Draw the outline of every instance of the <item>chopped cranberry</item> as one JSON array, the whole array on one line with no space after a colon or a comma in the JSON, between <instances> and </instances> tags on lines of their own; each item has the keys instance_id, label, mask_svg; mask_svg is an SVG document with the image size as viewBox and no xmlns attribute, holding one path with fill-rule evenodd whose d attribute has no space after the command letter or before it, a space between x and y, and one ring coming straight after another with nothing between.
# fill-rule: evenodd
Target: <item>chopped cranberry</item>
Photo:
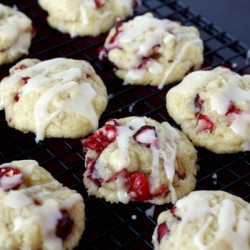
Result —
<instances>
[{"instance_id":1,"label":"chopped cranberry","mask_svg":"<svg viewBox=\"0 0 250 250\"><path fill-rule=\"evenodd\" d=\"M177 214L176 216L177 207L175 206L173 206L170 210L171 213L176 219L181 220L181 216L180 218Z\"/></svg>"},{"instance_id":2,"label":"chopped cranberry","mask_svg":"<svg viewBox=\"0 0 250 250\"><path fill-rule=\"evenodd\" d=\"M141 60L140 64L136 66L136 69L140 70L141 69L145 69L147 66L147 64L150 58L148 57L143 57Z\"/></svg>"},{"instance_id":3,"label":"chopped cranberry","mask_svg":"<svg viewBox=\"0 0 250 250\"><path fill-rule=\"evenodd\" d=\"M86 78L91 79L91 75L87 73L85 73Z\"/></svg>"},{"instance_id":4,"label":"chopped cranberry","mask_svg":"<svg viewBox=\"0 0 250 250\"><path fill-rule=\"evenodd\" d=\"M131 195L133 201L140 201L140 202L149 200L166 193L168 191L167 186L163 184L152 194L150 191L150 185L148 177L139 171L134 171L136 172L130 173L126 170L128 169L123 169L115 174L110 178L106 181L108 182L112 182L117 180L118 176L121 176L126 179L125 183L126 182L128 186L128 192L129 194L134 193Z\"/></svg>"},{"instance_id":5,"label":"chopped cranberry","mask_svg":"<svg viewBox=\"0 0 250 250\"><path fill-rule=\"evenodd\" d=\"M115 26L115 32L113 36L109 39L109 44L113 44L116 40L120 32L120 28L123 24L123 22L117 22Z\"/></svg>"},{"instance_id":6,"label":"chopped cranberry","mask_svg":"<svg viewBox=\"0 0 250 250\"><path fill-rule=\"evenodd\" d=\"M17 93L14 97L14 99L17 103L19 101L20 97L19 93Z\"/></svg>"},{"instance_id":7,"label":"chopped cranberry","mask_svg":"<svg viewBox=\"0 0 250 250\"><path fill-rule=\"evenodd\" d=\"M149 200L153 198L152 194L150 193L149 182L148 177L146 176L142 173L138 171L131 174L128 179L129 191L128 191L129 193L132 192L136 194L136 196L134 199L134 200L139 201L144 201Z\"/></svg>"},{"instance_id":8,"label":"chopped cranberry","mask_svg":"<svg viewBox=\"0 0 250 250\"><path fill-rule=\"evenodd\" d=\"M22 79L21 77L22 81L24 81L25 84L29 81L30 77L22 77Z\"/></svg>"},{"instance_id":9,"label":"chopped cranberry","mask_svg":"<svg viewBox=\"0 0 250 250\"><path fill-rule=\"evenodd\" d=\"M157 137L155 128L154 126L144 125L146 126L142 126L133 136L133 139L139 143L147 147L149 147L155 142Z\"/></svg>"},{"instance_id":10,"label":"chopped cranberry","mask_svg":"<svg viewBox=\"0 0 250 250\"><path fill-rule=\"evenodd\" d=\"M98 58L101 60L107 59L108 55L108 51L110 51L104 47L100 47L99 49L98 47Z\"/></svg>"},{"instance_id":11,"label":"chopped cranberry","mask_svg":"<svg viewBox=\"0 0 250 250\"><path fill-rule=\"evenodd\" d=\"M235 106L233 102L230 102L229 108L228 109L226 113L226 116L232 114L241 114L242 111L238 108Z\"/></svg>"},{"instance_id":12,"label":"chopped cranberry","mask_svg":"<svg viewBox=\"0 0 250 250\"><path fill-rule=\"evenodd\" d=\"M198 113L201 109L204 102L204 100L200 98L200 96L201 95L197 94L194 100L195 112Z\"/></svg>"},{"instance_id":13,"label":"chopped cranberry","mask_svg":"<svg viewBox=\"0 0 250 250\"><path fill-rule=\"evenodd\" d=\"M204 132L209 132L211 133L213 129L214 125L214 124L206 115L199 113L197 117L197 121L196 125L199 131L201 132L206 131Z\"/></svg>"},{"instance_id":14,"label":"chopped cranberry","mask_svg":"<svg viewBox=\"0 0 250 250\"><path fill-rule=\"evenodd\" d=\"M11 73L14 73L15 71L22 70L27 68L27 66L23 64L17 64L11 69Z\"/></svg>"},{"instance_id":15,"label":"chopped cranberry","mask_svg":"<svg viewBox=\"0 0 250 250\"><path fill-rule=\"evenodd\" d=\"M58 220L56 228L56 236L64 240L69 236L72 231L74 222L73 221L69 214L66 210L60 210L62 217Z\"/></svg>"},{"instance_id":16,"label":"chopped cranberry","mask_svg":"<svg viewBox=\"0 0 250 250\"><path fill-rule=\"evenodd\" d=\"M117 131L116 127L118 126L117 120L111 119L110 120L106 122L106 124L93 135L83 140L82 139L83 151L86 154L88 150L92 150L96 151L97 154L95 158L86 157L86 163L88 170L88 172L87 177L94 182L97 186L101 186L102 179L98 178L97 176L93 174L95 169L95 165L97 160L99 157L101 152L111 143L116 139L117 135Z\"/></svg>"},{"instance_id":17,"label":"chopped cranberry","mask_svg":"<svg viewBox=\"0 0 250 250\"><path fill-rule=\"evenodd\" d=\"M116 181L119 176L123 176L127 179L129 175L128 176L128 172L127 169L122 169L122 170L116 173L110 178L106 181L107 183L110 182Z\"/></svg>"},{"instance_id":18,"label":"chopped cranberry","mask_svg":"<svg viewBox=\"0 0 250 250\"><path fill-rule=\"evenodd\" d=\"M116 122L110 120L100 129L93 135L87 138L82 141L83 149L84 152L86 152L90 149L100 153L111 143L116 140L117 135Z\"/></svg>"},{"instance_id":19,"label":"chopped cranberry","mask_svg":"<svg viewBox=\"0 0 250 250\"><path fill-rule=\"evenodd\" d=\"M88 170L87 174L87 178L88 178L93 182L99 187L101 186L101 182L103 181L102 179L97 177L98 176L93 174L93 173L95 169L96 160L98 159L99 155L95 158L93 158L87 157L86 160L86 165L88 169L87 172Z\"/></svg>"},{"instance_id":20,"label":"chopped cranberry","mask_svg":"<svg viewBox=\"0 0 250 250\"><path fill-rule=\"evenodd\" d=\"M163 237L169 233L169 230L166 224L166 222L164 222L160 224L157 228L157 233L158 237L157 238L158 242L160 243Z\"/></svg>"},{"instance_id":21,"label":"chopped cranberry","mask_svg":"<svg viewBox=\"0 0 250 250\"><path fill-rule=\"evenodd\" d=\"M94 0L95 2L96 8L103 8L105 5L104 1L102 0Z\"/></svg>"},{"instance_id":22,"label":"chopped cranberry","mask_svg":"<svg viewBox=\"0 0 250 250\"><path fill-rule=\"evenodd\" d=\"M128 193L134 193L136 196L131 200L136 201L145 201L150 200L167 192L167 186L164 184L160 186L156 192L152 194L150 191L150 185L148 177L142 173L138 171L131 173L130 176L128 178L128 184L129 186Z\"/></svg>"},{"instance_id":23,"label":"chopped cranberry","mask_svg":"<svg viewBox=\"0 0 250 250\"><path fill-rule=\"evenodd\" d=\"M32 26L30 33L31 32L32 37L33 39L36 35L36 29L33 27Z\"/></svg>"},{"instance_id":24,"label":"chopped cranberry","mask_svg":"<svg viewBox=\"0 0 250 250\"><path fill-rule=\"evenodd\" d=\"M0 168L0 187L4 189L5 191L10 190L14 190L18 189L21 185L23 181L23 175L21 171L15 168L8 166Z\"/></svg>"}]
</instances>

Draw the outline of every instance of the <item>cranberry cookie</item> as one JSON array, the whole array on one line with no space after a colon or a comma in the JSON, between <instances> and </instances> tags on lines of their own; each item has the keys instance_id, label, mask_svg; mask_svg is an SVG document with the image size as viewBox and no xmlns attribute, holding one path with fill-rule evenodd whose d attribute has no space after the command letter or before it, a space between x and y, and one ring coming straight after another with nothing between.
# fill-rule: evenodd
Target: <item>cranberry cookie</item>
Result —
<instances>
[{"instance_id":1,"label":"cranberry cookie","mask_svg":"<svg viewBox=\"0 0 250 250\"><path fill-rule=\"evenodd\" d=\"M139 0L73 0L63 0L65 1L57 0L50 1L48 0L39 0L38 2L42 8L48 12L48 22L50 26L64 33L69 33L71 37L80 36L90 35L95 36L107 31L111 28L117 19L122 19L133 14L134 10L140 2Z\"/></svg>"},{"instance_id":2,"label":"cranberry cookie","mask_svg":"<svg viewBox=\"0 0 250 250\"><path fill-rule=\"evenodd\" d=\"M153 235L154 250L172 249L170 250L211 250L215 249L226 250L235 250L242 249L246 250L250 249L250 204L238 197L222 191L195 191L178 201L172 209L161 213L158 218L158 224Z\"/></svg>"},{"instance_id":3,"label":"cranberry cookie","mask_svg":"<svg viewBox=\"0 0 250 250\"><path fill-rule=\"evenodd\" d=\"M203 70L192 73L185 77L181 83L171 89L167 94L167 108L170 115L181 127L183 132L187 134L196 146L201 146L217 153L231 153L250 150L250 75L241 76L234 72L226 68L218 67L212 70Z\"/></svg>"},{"instance_id":4,"label":"cranberry cookie","mask_svg":"<svg viewBox=\"0 0 250 250\"><path fill-rule=\"evenodd\" d=\"M84 175L84 183L89 195L95 195L96 197L103 198L112 203L117 202L127 203L131 201L148 202L155 204L161 204L169 202L175 202L178 198L182 197L194 189L196 182L196 151L191 143L184 134L169 125L167 122L159 123L152 119L145 117L129 117L120 119L111 119L93 135L87 138L82 141L84 151L86 154L85 164L86 168Z\"/></svg>"},{"instance_id":5,"label":"cranberry cookie","mask_svg":"<svg viewBox=\"0 0 250 250\"><path fill-rule=\"evenodd\" d=\"M23 13L14 8L9 7L0 3L0 31L1 35L0 42L0 65L3 64L10 63L21 57L23 55L28 54L28 52L34 32L32 25L32 21Z\"/></svg>"},{"instance_id":6,"label":"cranberry cookie","mask_svg":"<svg viewBox=\"0 0 250 250\"><path fill-rule=\"evenodd\" d=\"M0 109L5 109L6 120L9 126L24 132L32 132L36 133L36 141L42 140L46 137L55 137L78 138L98 129L98 121L107 104L108 98L106 88L101 79L95 72L91 65L87 61L61 58L50 59L42 62L36 59L27 59L23 60L10 69L10 75L2 80L0 84Z\"/></svg>"},{"instance_id":7,"label":"cranberry cookie","mask_svg":"<svg viewBox=\"0 0 250 250\"><path fill-rule=\"evenodd\" d=\"M127 22L118 22L114 28L110 32L105 42L104 48L100 52L99 56L100 60L106 56L116 66L115 73L119 78L124 79L124 83L148 85L147 84L158 86L160 89L165 85L174 82L183 78L187 72L200 68L203 61L203 43L199 36L198 30L194 27L182 26L179 22L166 19L161 20L153 17L152 13L148 13L141 16L138 16Z\"/></svg>"},{"instance_id":8,"label":"cranberry cookie","mask_svg":"<svg viewBox=\"0 0 250 250\"><path fill-rule=\"evenodd\" d=\"M1 228L0 235L0 249L16 250L17 249L40 249L49 250L72 249L78 244L84 229L84 222L85 218L83 197L75 191L65 187L53 178L44 168L40 167L36 161L28 160L16 161L0 165L0 197L1 201L0 208L1 219L0 224Z\"/></svg>"}]
</instances>

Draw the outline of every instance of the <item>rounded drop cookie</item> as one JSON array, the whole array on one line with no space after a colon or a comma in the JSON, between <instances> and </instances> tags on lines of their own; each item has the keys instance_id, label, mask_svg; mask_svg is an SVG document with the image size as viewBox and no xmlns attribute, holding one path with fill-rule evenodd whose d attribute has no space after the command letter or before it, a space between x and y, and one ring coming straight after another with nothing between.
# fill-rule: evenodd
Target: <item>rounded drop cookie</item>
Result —
<instances>
[{"instance_id":1,"label":"rounded drop cookie","mask_svg":"<svg viewBox=\"0 0 250 250\"><path fill-rule=\"evenodd\" d=\"M101 79L90 64L83 60L78 60L63 58L56 58L43 61L35 59L24 59L10 69L10 75L4 78L0 84L0 109L4 109L7 123L11 127L24 132L32 132L36 134L36 141L42 140L46 137L69 138L76 138L84 136L97 129L100 116L105 109L108 101L107 90Z\"/></svg>"},{"instance_id":2,"label":"rounded drop cookie","mask_svg":"<svg viewBox=\"0 0 250 250\"><path fill-rule=\"evenodd\" d=\"M100 60L107 57L109 61L113 63L115 67L115 73L119 78L123 79L125 84L129 84L152 85L161 88L165 85L180 80L191 70L195 70L199 68L203 62L203 43L199 36L199 31L194 27L183 26L179 22L166 19L161 19L155 18L151 13L147 13L126 22L118 22L115 27L111 29L107 38L106 38L104 46L99 55Z\"/></svg>"},{"instance_id":3,"label":"rounded drop cookie","mask_svg":"<svg viewBox=\"0 0 250 250\"><path fill-rule=\"evenodd\" d=\"M30 48L32 38L34 35L34 28L32 27L32 23L31 19L21 12L15 7L12 8L6 5L0 4L0 35L1 33L0 40L0 65L10 63L14 61L24 55L28 54L29 46Z\"/></svg>"},{"instance_id":4,"label":"rounded drop cookie","mask_svg":"<svg viewBox=\"0 0 250 250\"><path fill-rule=\"evenodd\" d=\"M82 141L84 152L86 153L85 162L86 170L84 174L84 183L89 195L93 195L97 197L102 198L112 203L117 202L127 203L131 201L148 202L155 204L161 204L175 201L193 190L196 183L196 151L191 143L184 134L172 127L166 122L160 123L150 118L144 117L128 117L120 119L111 119L93 135L86 138Z\"/></svg>"},{"instance_id":5,"label":"rounded drop cookie","mask_svg":"<svg viewBox=\"0 0 250 250\"><path fill-rule=\"evenodd\" d=\"M250 76L246 75L242 76L226 68L220 67L210 70L202 70L191 73L183 79L181 83L169 90L166 97L167 101L167 109L170 115L181 127L183 132L187 134L194 144L196 146L204 147L216 153L232 153L250 150Z\"/></svg>"},{"instance_id":6,"label":"rounded drop cookie","mask_svg":"<svg viewBox=\"0 0 250 250\"><path fill-rule=\"evenodd\" d=\"M80 36L84 36L89 35L96 36L100 34L109 30L113 25L117 19L123 19L133 14L135 8L140 4L139 0L73 0L63 0L65 1L57 0L50 1L48 0L39 0L38 2L41 7L48 12L48 17L47 19L50 26L64 33L69 33L71 37Z\"/></svg>"},{"instance_id":7,"label":"rounded drop cookie","mask_svg":"<svg viewBox=\"0 0 250 250\"><path fill-rule=\"evenodd\" d=\"M250 204L239 197L223 191L194 191L187 196L179 200L172 209L161 213L158 218L158 222L153 234L153 244L155 250L162 250L166 249L177 250L211 250L215 249L226 250L235 250L242 249L246 250L250 249Z\"/></svg>"},{"instance_id":8,"label":"rounded drop cookie","mask_svg":"<svg viewBox=\"0 0 250 250\"><path fill-rule=\"evenodd\" d=\"M1 219L0 224L1 228L0 235L0 248L9 250L24 249L65 250L73 249L78 243L84 230L85 224L85 219L84 204L82 196L75 191L65 187L51 176L51 174L43 168L39 166L37 162L32 160L20 160L0 165L0 197L1 201L0 208Z\"/></svg>"}]
</instances>

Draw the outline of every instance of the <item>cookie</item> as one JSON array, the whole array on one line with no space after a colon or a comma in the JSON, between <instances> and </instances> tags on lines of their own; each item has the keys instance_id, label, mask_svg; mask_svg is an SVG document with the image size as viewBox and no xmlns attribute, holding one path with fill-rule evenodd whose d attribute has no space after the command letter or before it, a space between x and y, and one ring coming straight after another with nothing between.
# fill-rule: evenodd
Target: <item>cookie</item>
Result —
<instances>
[{"instance_id":1,"label":"cookie","mask_svg":"<svg viewBox=\"0 0 250 250\"><path fill-rule=\"evenodd\" d=\"M107 57L109 61L113 63L115 67L115 74L120 78L124 80L124 83L145 85L149 84L161 88L165 85L182 79L188 72L199 68L203 62L203 43L199 36L198 30L194 27L183 26L179 22L166 19L156 19L151 13L147 13L136 17L132 20L125 22L118 22L115 27L111 29L108 36L105 41L104 48L100 51L99 58L102 59Z\"/></svg>"},{"instance_id":2,"label":"cookie","mask_svg":"<svg viewBox=\"0 0 250 250\"><path fill-rule=\"evenodd\" d=\"M242 76L226 68L218 67L212 70L203 70L192 73L185 77L181 83L173 88L168 92L166 97L167 101L167 108L170 115L181 127L184 133L186 133L193 142L195 146L199 146L204 147L216 153L232 153L250 150L250 76L246 75Z\"/></svg>"},{"instance_id":3,"label":"cookie","mask_svg":"<svg viewBox=\"0 0 250 250\"><path fill-rule=\"evenodd\" d=\"M64 0L65 1L57 0L50 1L46 0L39 0L38 2L41 7L48 12L48 17L47 19L50 26L64 33L69 33L71 37L80 36L84 36L88 35L95 36L107 31L113 26L117 19L123 19L133 14L134 10L140 2L139 0L121 0L123 1L112 0Z\"/></svg>"},{"instance_id":4,"label":"cookie","mask_svg":"<svg viewBox=\"0 0 250 250\"><path fill-rule=\"evenodd\" d=\"M50 59L42 62L36 59L25 59L18 63L10 69L10 75L2 80L0 84L0 109L5 109L6 120L9 126L24 132L32 132L36 134L36 141L42 140L46 137L53 137L78 138L86 135L98 128L98 121L100 116L106 107L108 99L106 88L101 79L95 72L91 65L87 61L61 58Z\"/></svg>"},{"instance_id":5,"label":"cookie","mask_svg":"<svg viewBox=\"0 0 250 250\"><path fill-rule=\"evenodd\" d=\"M1 35L0 42L0 65L10 63L14 61L24 55L28 54L29 46L30 48L32 38L34 35L34 30L32 26L32 21L23 13L19 11L14 7L14 8L1 4L0 5L0 31Z\"/></svg>"},{"instance_id":6,"label":"cookie","mask_svg":"<svg viewBox=\"0 0 250 250\"><path fill-rule=\"evenodd\" d=\"M84 222L85 218L83 197L75 191L65 187L51 176L44 168L40 167L36 161L30 160L20 160L0 165L0 197L1 201L0 208L1 219L0 224L1 228L0 235L0 248L9 250L24 249L42 249L46 250L63 249L73 249L78 243L84 230Z\"/></svg>"},{"instance_id":7,"label":"cookie","mask_svg":"<svg viewBox=\"0 0 250 250\"><path fill-rule=\"evenodd\" d=\"M84 174L84 183L89 195L93 195L113 203L121 202L126 204L131 201L146 202L154 204L161 204L175 201L193 190L196 183L196 151L191 143L184 134L172 127L166 122L160 123L150 118L144 117L128 117L120 119L111 119L93 135L86 138L82 141L83 149L86 154L85 161L86 170Z\"/></svg>"},{"instance_id":8,"label":"cookie","mask_svg":"<svg viewBox=\"0 0 250 250\"><path fill-rule=\"evenodd\" d=\"M178 201L172 209L161 213L158 218L158 223L153 235L154 250L168 249L175 250L201 250L205 249L210 250L214 249L227 250L235 250L242 249L246 250L250 249L250 204L238 197L222 191L195 191Z\"/></svg>"}]
</instances>

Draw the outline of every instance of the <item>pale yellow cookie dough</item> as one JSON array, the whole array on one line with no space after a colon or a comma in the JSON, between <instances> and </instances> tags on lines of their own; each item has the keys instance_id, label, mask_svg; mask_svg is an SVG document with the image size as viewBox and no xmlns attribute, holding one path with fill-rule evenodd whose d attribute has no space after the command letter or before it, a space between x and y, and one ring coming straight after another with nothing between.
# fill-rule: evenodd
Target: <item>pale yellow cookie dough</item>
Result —
<instances>
[{"instance_id":1,"label":"pale yellow cookie dough","mask_svg":"<svg viewBox=\"0 0 250 250\"><path fill-rule=\"evenodd\" d=\"M34 59L26 59L21 61L10 69L10 75L2 80L0 84L0 109L5 109L6 120L9 126L24 132L32 132L36 134L36 141L42 140L46 137L72 138L76 138L84 136L97 129L100 116L107 106L108 98L106 88L101 79L96 73L91 65L87 61L62 58L49 59L51 60L41 61Z\"/></svg>"},{"instance_id":2,"label":"pale yellow cookie dough","mask_svg":"<svg viewBox=\"0 0 250 250\"><path fill-rule=\"evenodd\" d=\"M112 203L117 202L127 203L131 201L149 202L155 204L160 204L174 202L179 198L189 193L194 189L196 182L196 151L191 143L184 134L172 127L166 122L160 123L152 119L145 117L128 117L126 118L110 120L93 135L83 140L83 147L86 154L84 182L89 194L106 200Z\"/></svg>"},{"instance_id":3,"label":"pale yellow cookie dough","mask_svg":"<svg viewBox=\"0 0 250 250\"><path fill-rule=\"evenodd\" d=\"M36 161L30 160L20 160L0 165L0 197L1 201L0 208L0 213L1 217L0 224L0 249L13 250L22 249L65 250L73 249L78 244L85 227L85 219L84 204L82 196L75 191L65 187L51 176L44 168L40 167Z\"/></svg>"}]
</instances>

